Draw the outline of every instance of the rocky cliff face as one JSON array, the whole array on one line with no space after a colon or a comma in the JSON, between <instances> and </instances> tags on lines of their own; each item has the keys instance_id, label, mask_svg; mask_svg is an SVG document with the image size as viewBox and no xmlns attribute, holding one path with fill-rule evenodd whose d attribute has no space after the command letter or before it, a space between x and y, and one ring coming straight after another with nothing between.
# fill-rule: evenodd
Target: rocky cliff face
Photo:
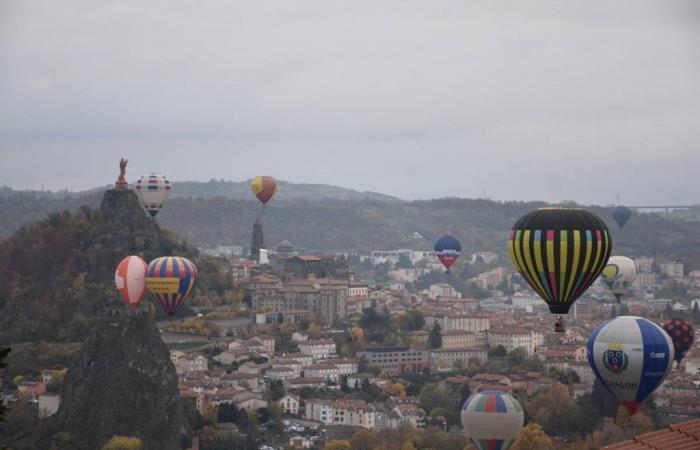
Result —
<instances>
[{"instance_id":1,"label":"rocky cliff face","mask_svg":"<svg viewBox=\"0 0 700 450\"><path fill-rule=\"evenodd\" d=\"M133 436L142 439L145 450L179 450L181 440L185 434L183 415L180 405L177 376L168 351L150 317L144 311L104 317L95 327L85 342L82 350L74 359L64 380L61 396L61 405L54 419L53 431L69 433L70 448L78 450L98 449L114 435Z\"/></svg>"}]
</instances>

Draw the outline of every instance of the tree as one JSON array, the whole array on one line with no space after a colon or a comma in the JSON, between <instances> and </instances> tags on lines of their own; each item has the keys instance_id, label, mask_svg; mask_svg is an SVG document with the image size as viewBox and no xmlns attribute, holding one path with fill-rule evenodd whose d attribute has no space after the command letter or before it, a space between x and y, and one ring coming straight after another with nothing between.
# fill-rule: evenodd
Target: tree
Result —
<instances>
[{"instance_id":1,"label":"tree","mask_svg":"<svg viewBox=\"0 0 700 450\"><path fill-rule=\"evenodd\" d=\"M395 269L409 269L415 267L409 257L404 254L400 254L398 260L395 265L394 264Z\"/></svg>"},{"instance_id":2,"label":"tree","mask_svg":"<svg viewBox=\"0 0 700 450\"><path fill-rule=\"evenodd\" d=\"M400 449L401 450L417 450L411 441L405 441L402 445Z\"/></svg>"},{"instance_id":3,"label":"tree","mask_svg":"<svg viewBox=\"0 0 700 450\"><path fill-rule=\"evenodd\" d=\"M404 385L397 382L393 383L389 382L384 385L383 389L384 393L388 396L395 397L406 397L406 390Z\"/></svg>"},{"instance_id":4,"label":"tree","mask_svg":"<svg viewBox=\"0 0 700 450\"><path fill-rule=\"evenodd\" d=\"M270 380L269 387L267 393L268 398L273 402L275 402L280 399L285 395L285 391L283 383L281 380Z\"/></svg>"},{"instance_id":5,"label":"tree","mask_svg":"<svg viewBox=\"0 0 700 450\"><path fill-rule=\"evenodd\" d=\"M696 301L694 304L692 311L692 319L696 325L700 325L700 302Z\"/></svg>"},{"instance_id":6,"label":"tree","mask_svg":"<svg viewBox=\"0 0 700 450\"><path fill-rule=\"evenodd\" d=\"M6 367L4 360L11 351L11 347L0 347L0 371ZM7 410L2 397L0 397L0 422L3 422L5 418L5 414Z\"/></svg>"},{"instance_id":7,"label":"tree","mask_svg":"<svg viewBox=\"0 0 700 450\"><path fill-rule=\"evenodd\" d=\"M507 350L504 346L499 344L495 347L489 349L489 356L498 357L504 357L508 354Z\"/></svg>"},{"instance_id":8,"label":"tree","mask_svg":"<svg viewBox=\"0 0 700 450\"><path fill-rule=\"evenodd\" d=\"M238 420L238 409L235 404L223 403L218 408L217 416L218 422L223 423L236 423Z\"/></svg>"},{"instance_id":9,"label":"tree","mask_svg":"<svg viewBox=\"0 0 700 450\"><path fill-rule=\"evenodd\" d=\"M321 325L320 324L312 323L314 324L310 324L306 331L308 335L311 339L318 339L320 336L322 329Z\"/></svg>"},{"instance_id":10,"label":"tree","mask_svg":"<svg viewBox=\"0 0 700 450\"><path fill-rule=\"evenodd\" d=\"M513 450L549 450L555 448L551 438L547 435L539 424L532 422L522 428L518 436L516 443L513 448Z\"/></svg>"},{"instance_id":11,"label":"tree","mask_svg":"<svg viewBox=\"0 0 700 450\"><path fill-rule=\"evenodd\" d=\"M346 440L330 439L325 445L324 450L353 450L350 441Z\"/></svg>"},{"instance_id":12,"label":"tree","mask_svg":"<svg viewBox=\"0 0 700 450\"><path fill-rule=\"evenodd\" d=\"M435 322L429 334L428 339L428 344L431 349L437 349L441 347L442 343L441 328L437 321Z\"/></svg>"},{"instance_id":13,"label":"tree","mask_svg":"<svg viewBox=\"0 0 700 450\"><path fill-rule=\"evenodd\" d=\"M140 439L132 437L118 436L113 436L102 448L102 450L142 450L143 447Z\"/></svg>"},{"instance_id":14,"label":"tree","mask_svg":"<svg viewBox=\"0 0 700 450\"><path fill-rule=\"evenodd\" d=\"M617 311L615 305L612 305L612 307L610 313L610 319L613 319L617 317Z\"/></svg>"},{"instance_id":15,"label":"tree","mask_svg":"<svg viewBox=\"0 0 700 450\"><path fill-rule=\"evenodd\" d=\"M382 447L382 440L379 434L375 431L363 430L353 435L351 441L352 450L374 450Z\"/></svg>"},{"instance_id":16,"label":"tree","mask_svg":"<svg viewBox=\"0 0 700 450\"><path fill-rule=\"evenodd\" d=\"M519 347L511 351L508 355L508 363L510 367L516 367L521 365L529 358L526 348Z\"/></svg>"},{"instance_id":17,"label":"tree","mask_svg":"<svg viewBox=\"0 0 700 450\"><path fill-rule=\"evenodd\" d=\"M418 397L421 407L428 413L439 407L445 407L449 409L456 409L454 404L457 399L450 393L442 389L436 383L429 383L422 388Z\"/></svg>"},{"instance_id":18,"label":"tree","mask_svg":"<svg viewBox=\"0 0 700 450\"><path fill-rule=\"evenodd\" d=\"M576 417L576 404L571 397L567 388L561 384L557 384L550 389L546 391L539 393L529 402L528 407L529 412L533 420L541 425L549 435L566 436L577 430Z\"/></svg>"},{"instance_id":19,"label":"tree","mask_svg":"<svg viewBox=\"0 0 700 450\"><path fill-rule=\"evenodd\" d=\"M425 326L425 322L424 315L420 311L412 310L399 318L399 326L402 330L406 331L410 331L421 330Z\"/></svg>"},{"instance_id":20,"label":"tree","mask_svg":"<svg viewBox=\"0 0 700 450\"><path fill-rule=\"evenodd\" d=\"M352 327L351 332L351 336L353 341L358 344L362 343L364 339L364 332L362 328L358 327Z\"/></svg>"}]
</instances>

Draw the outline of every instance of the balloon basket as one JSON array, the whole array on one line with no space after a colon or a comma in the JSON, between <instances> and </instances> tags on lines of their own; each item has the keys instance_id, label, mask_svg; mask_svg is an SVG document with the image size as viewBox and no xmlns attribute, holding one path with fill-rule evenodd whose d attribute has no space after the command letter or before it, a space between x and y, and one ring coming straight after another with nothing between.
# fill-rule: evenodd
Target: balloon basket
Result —
<instances>
[{"instance_id":1,"label":"balloon basket","mask_svg":"<svg viewBox=\"0 0 700 450\"><path fill-rule=\"evenodd\" d=\"M558 333L562 333L566 331L565 325L563 320L561 316L557 316L557 319L554 325L554 331Z\"/></svg>"}]
</instances>

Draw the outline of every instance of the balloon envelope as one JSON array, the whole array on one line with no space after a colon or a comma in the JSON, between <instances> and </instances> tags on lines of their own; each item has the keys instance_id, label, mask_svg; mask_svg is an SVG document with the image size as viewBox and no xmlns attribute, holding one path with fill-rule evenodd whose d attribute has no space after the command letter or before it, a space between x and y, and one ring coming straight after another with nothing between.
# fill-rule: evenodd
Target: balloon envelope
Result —
<instances>
[{"instance_id":1,"label":"balloon envelope","mask_svg":"<svg viewBox=\"0 0 700 450\"><path fill-rule=\"evenodd\" d=\"M589 339L587 346L589 364L598 380L626 407L630 414L634 414L641 403L659 386L669 373L674 357L674 349L670 338L662 328L647 319L630 316L621 316L605 323L596 329Z\"/></svg>"},{"instance_id":2,"label":"balloon envelope","mask_svg":"<svg viewBox=\"0 0 700 450\"><path fill-rule=\"evenodd\" d=\"M613 219L614 219L622 230L627 221L631 218L632 214L632 209L624 206L618 206L612 210L612 215Z\"/></svg>"},{"instance_id":3,"label":"balloon envelope","mask_svg":"<svg viewBox=\"0 0 700 450\"><path fill-rule=\"evenodd\" d=\"M135 187L136 193L140 203L149 213L154 218L170 195L172 188L171 182L163 175L156 173L150 173L141 177L136 183Z\"/></svg>"},{"instance_id":4,"label":"balloon envelope","mask_svg":"<svg viewBox=\"0 0 700 450\"><path fill-rule=\"evenodd\" d=\"M197 275L197 270L194 264L186 258L178 257L161 257L154 260L149 263L146 273L146 283L149 290L159 301L161 305L168 315L172 315L178 309L195 286Z\"/></svg>"},{"instance_id":5,"label":"balloon envelope","mask_svg":"<svg viewBox=\"0 0 700 450\"><path fill-rule=\"evenodd\" d=\"M461 245L458 239L451 235L447 234L440 237L436 242L434 248L437 257L447 270L454 264L461 254Z\"/></svg>"},{"instance_id":6,"label":"balloon envelope","mask_svg":"<svg viewBox=\"0 0 700 450\"><path fill-rule=\"evenodd\" d=\"M258 199L264 205L273 197L276 192L277 188L277 182L273 177L269 176L256 176L251 183L251 189Z\"/></svg>"},{"instance_id":7,"label":"balloon envelope","mask_svg":"<svg viewBox=\"0 0 700 450\"><path fill-rule=\"evenodd\" d=\"M130 309L134 309L138 306L145 293L146 287L145 278L147 266L146 262L140 256L126 256L118 265L115 272L115 284L124 301Z\"/></svg>"},{"instance_id":8,"label":"balloon envelope","mask_svg":"<svg viewBox=\"0 0 700 450\"><path fill-rule=\"evenodd\" d=\"M518 401L509 394L493 390L487 390L475 394L468 398L461 409L461 419L462 425L467 435L479 450L488 450L497 449L506 450L514 443L524 422L524 416L523 411Z\"/></svg>"},{"instance_id":9,"label":"balloon envelope","mask_svg":"<svg viewBox=\"0 0 700 450\"><path fill-rule=\"evenodd\" d=\"M608 260L607 264L603 269L601 273L601 279L612 291L615 296L618 300L625 294L636 278L636 267L634 262L631 258L624 256L611 256Z\"/></svg>"},{"instance_id":10,"label":"balloon envelope","mask_svg":"<svg viewBox=\"0 0 700 450\"><path fill-rule=\"evenodd\" d=\"M679 364L692 345L693 343L695 331L691 325L687 321L680 319L673 319L668 321L664 324L663 328L670 337L673 343L675 355L675 359Z\"/></svg>"},{"instance_id":11,"label":"balloon envelope","mask_svg":"<svg viewBox=\"0 0 700 450\"><path fill-rule=\"evenodd\" d=\"M548 305L552 314L566 314L571 306L588 288L596 279L605 265L611 252L612 244L607 227L596 215L580 209L572 208L542 208L525 215L518 220L511 231L508 247L512 263L521 275Z\"/></svg>"}]
</instances>

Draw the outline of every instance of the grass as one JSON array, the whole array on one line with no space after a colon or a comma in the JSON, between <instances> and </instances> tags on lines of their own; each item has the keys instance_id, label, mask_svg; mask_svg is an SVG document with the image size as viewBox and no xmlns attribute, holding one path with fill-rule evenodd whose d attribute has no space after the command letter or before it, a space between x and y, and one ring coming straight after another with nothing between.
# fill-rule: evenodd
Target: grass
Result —
<instances>
[{"instance_id":1,"label":"grass","mask_svg":"<svg viewBox=\"0 0 700 450\"><path fill-rule=\"evenodd\" d=\"M209 342L205 341L195 341L193 342L178 343L166 344L169 350L180 350L182 351L195 349L204 346Z\"/></svg>"}]
</instances>

